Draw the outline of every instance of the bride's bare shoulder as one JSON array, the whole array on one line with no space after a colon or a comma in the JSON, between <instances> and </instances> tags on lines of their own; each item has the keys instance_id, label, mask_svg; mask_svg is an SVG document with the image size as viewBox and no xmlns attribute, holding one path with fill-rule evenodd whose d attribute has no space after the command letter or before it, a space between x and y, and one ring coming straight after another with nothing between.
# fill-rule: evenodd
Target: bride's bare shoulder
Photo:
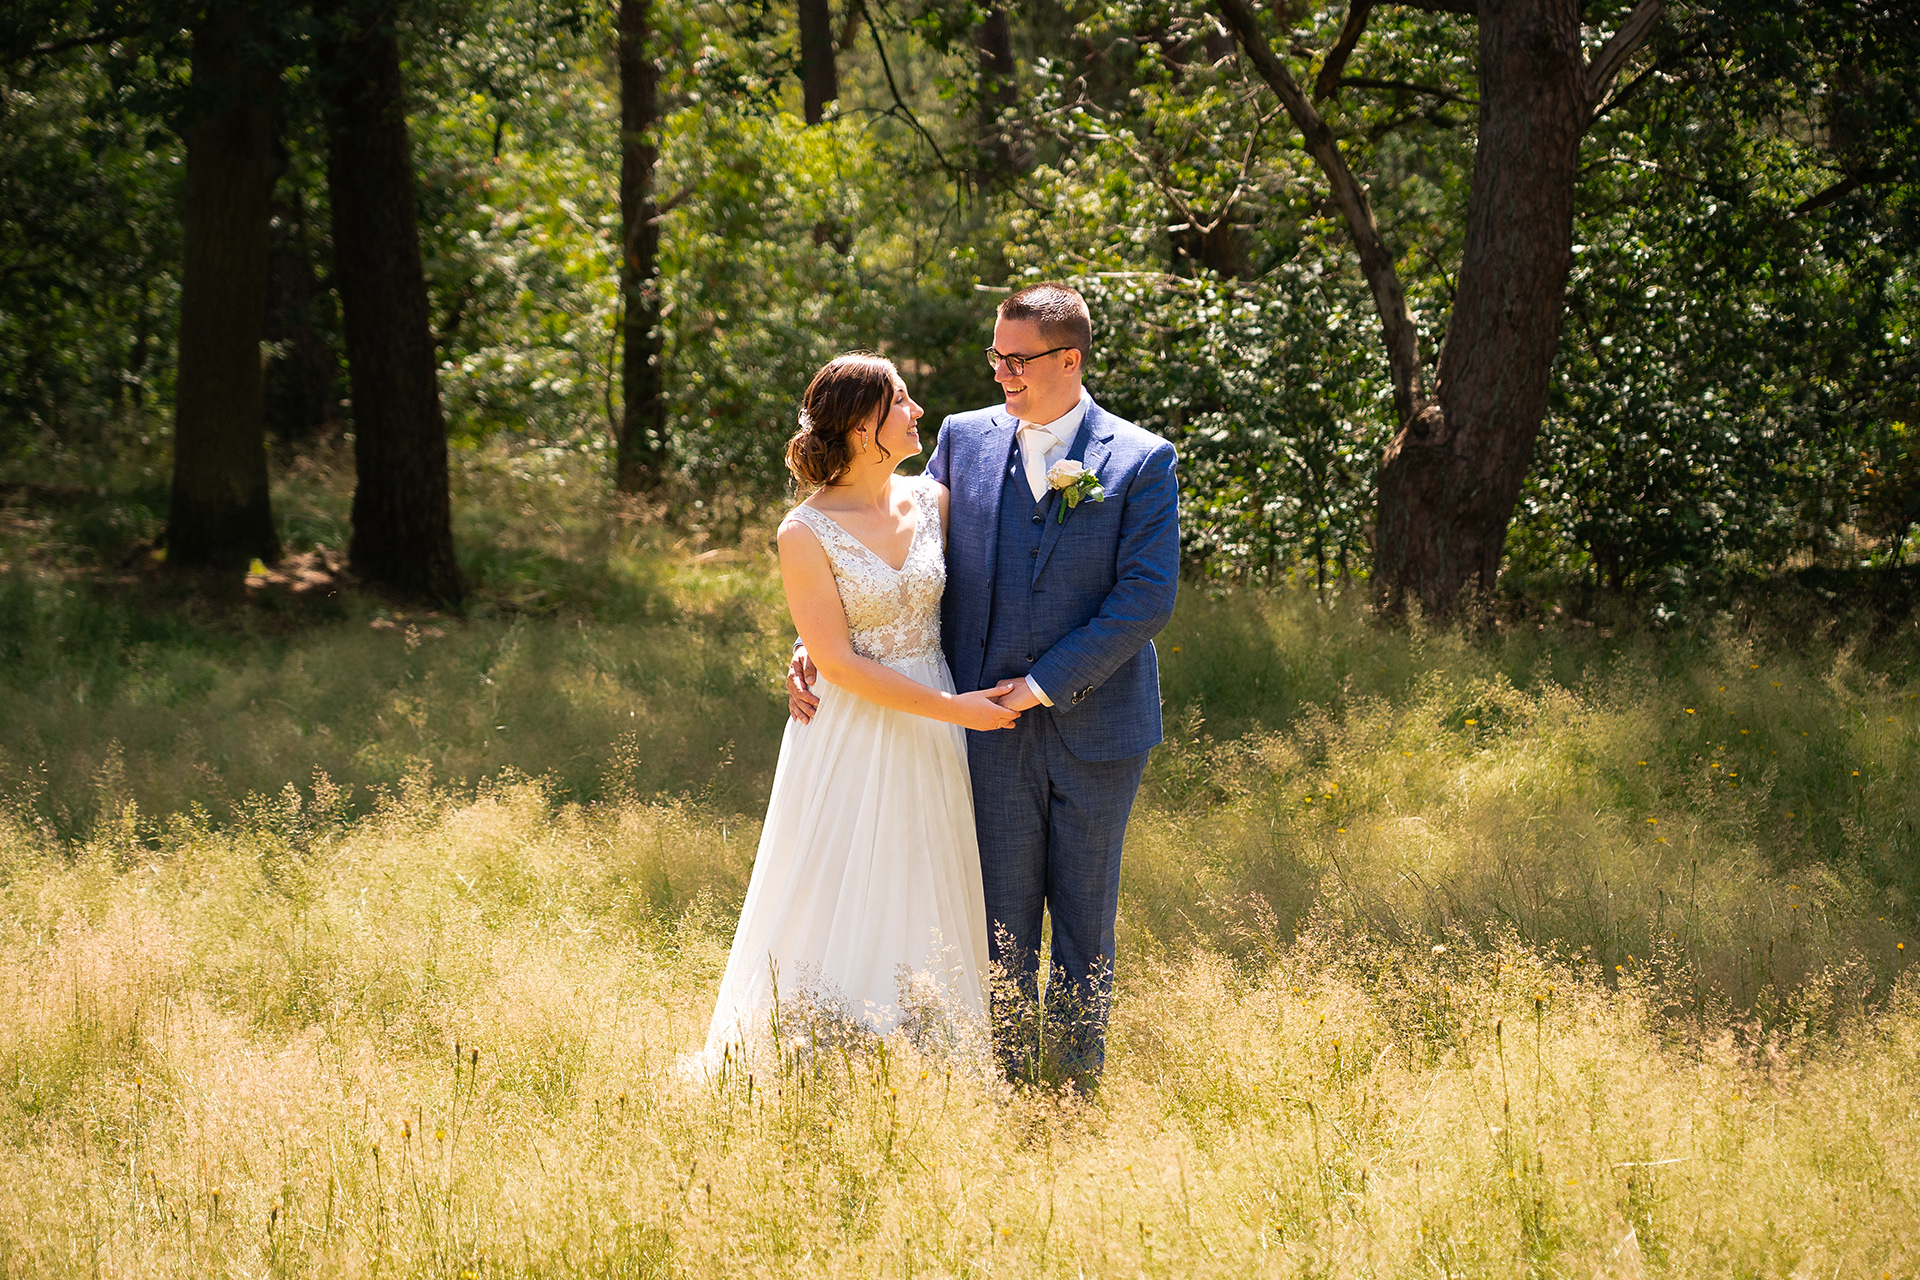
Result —
<instances>
[{"instance_id":1,"label":"bride's bare shoulder","mask_svg":"<svg viewBox=\"0 0 1920 1280\"><path fill-rule=\"evenodd\" d=\"M818 509L803 502L790 509L781 519L776 530L776 542L783 553L791 549L801 547L821 547L820 537L812 520L818 516Z\"/></svg>"}]
</instances>

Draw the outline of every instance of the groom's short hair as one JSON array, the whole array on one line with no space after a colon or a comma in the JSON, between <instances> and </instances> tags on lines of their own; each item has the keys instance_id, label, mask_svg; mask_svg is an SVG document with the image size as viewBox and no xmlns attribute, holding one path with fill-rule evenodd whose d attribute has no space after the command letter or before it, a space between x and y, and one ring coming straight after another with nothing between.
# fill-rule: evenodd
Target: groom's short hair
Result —
<instances>
[{"instance_id":1,"label":"groom's short hair","mask_svg":"<svg viewBox=\"0 0 1920 1280\"><path fill-rule=\"evenodd\" d=\"M1036 322L1046 340L1053 345L1077 347L1085 360L1091 356L1091 318L1085 299L1075 290L1059 283L1041 283L1018 289L999 304L998 315L1003 320Z\"/></svg>"}]
</instances>

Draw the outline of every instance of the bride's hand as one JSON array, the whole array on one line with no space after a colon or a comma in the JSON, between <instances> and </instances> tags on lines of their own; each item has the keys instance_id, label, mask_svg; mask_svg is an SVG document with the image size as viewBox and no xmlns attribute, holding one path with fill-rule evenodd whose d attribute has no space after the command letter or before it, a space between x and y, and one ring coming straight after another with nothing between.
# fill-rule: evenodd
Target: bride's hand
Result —
<instances>
[{"instance_id":1,"label":"bride's hand","mask_svg":"<svg viewBox=\"0 0 1920 1280\"><path fill-rule=\"evenodd\" d=\"M953 705L956 712L954 722L966 728L984 731L1012 728L1020 713L1008 709L992 699L1004 696L1014 688L1016 682L1004 681L995 687L954 696Z\"/></svg>"},{"instance_id":2,"label":"bride's hand","mask_svg":"<svg viewBox=\"0 0 1920 1280\"><path fill-rule=\"evenodd\" d=\"M797 646L790 664L786 684L791 718L801 723L809 723L819 704L819 697L812 692L810 686L819 675L804 646Z\"/></svg>"}]
</instances>

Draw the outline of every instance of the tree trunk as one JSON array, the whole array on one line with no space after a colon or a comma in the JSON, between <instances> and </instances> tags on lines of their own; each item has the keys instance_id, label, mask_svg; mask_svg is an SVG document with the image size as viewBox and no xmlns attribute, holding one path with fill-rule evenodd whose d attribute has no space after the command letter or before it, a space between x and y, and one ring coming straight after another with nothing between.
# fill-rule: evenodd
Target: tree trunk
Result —
<instances>
[{"instance_id":1,"label":"tree trunk","mask_svg":"<svg viewBox=\"0 0 1920 1280\"><path fill-rule=\"evenodd\" d=\"M1173 251L1173 274L1190 275L1195 266L1212 272L1224 279L1250 279L1253 275L1247 239L1241 226L1232 222L1230 210L1204 231L1191 225L1184 230L1170 235Z\"/></svg>"},{"instance_id":2,"label":"tree trunk","mask_svg":"<svg viewBox=\"0 0 1920 1280\"><path fill-rule=\"evenodd\" d=\"M1017 176L1022 168L1022 158L1010 131L1011 126L1001 120L1003 113L1017 104L1016 62L1013 55L1008 14L1004 6L995 4L988 8L975 35L979 69L979 129L988 183L1007 181Z\"/></svg>"},{"instance_id":3,"label":"tree trunk","mask_svg":"<svg viewBox=\"0 0 1920 1280\"><path fill-rule=\"evenodd\" d=\"M331 198L336 287L341 299L355 435L356 486L350 559L360 577L417 599L454 606L463 593L451 532L446 433L437 387L436 353L419 243L414 175L393 6L354 0L322 0L317 6L322 91L327 103L328 177Z\"/></svg>"},{"instance_id":4,"label":"tree trunk","mask_svg":"<svg viewBox=\"0 0 1920 1280\"><path fill-rule=\"evenodd\" d=\"M825 106L838 98L839 92L830 6L830 0L797 0L799 44L803 81L804 118L808 125L819 124L823 118Z\"/></svg>"},{"instance_id":5,"label":"tree trunk","mask_svg":"<svg viewBox=\"0 0 1920 1280\"><path fill-rule=\"evenodd\" d=\"M177 371L173 477L166 543L171 564L233 568L278 557L278 541L272 520L262 412L262 340L267 304L270 200L274 177L274 104L279 75L264 53L259 10L248 0L214 6L193 33L192 104L183 130L186 149L182 291Z\"/></svg>"},{"instance_id":6,"label":"tree trunk","mask_svg":"<svg viewBox=\"0 0 1920 1280\"><path fill-rule=\"evenodd\" d=\"M652 0L621 0L618 18L618 61L621 83L622 345L622 411L617 453L616 485L621 492L644 492L659 486L669 463L661 362L660 301L656 269L659 235L654 199L654 174L658 151L652 134L658 122L658 68L649 51L652 33ZM831 57L831 32L826 36Z\"/></svg>"},{"instance_id":7,"label":"tree trunk","mask_svg":"<svg viewBox=\"0 0 1920 1280\"><path fill-rule=\"evenodd\" d=\"M1384 456L1379 475L1374 570L1384 604L1396 611L1415 598L1429 611L1446 614L1458 607L1462 591L1490 593L1496 581L1507 529L1545 412L1569 269L1579 146L1590 116L1578 0L1481 0L1479 7L1479 129L1460 273L1432 402L1415 407Z\"/></svg>"}]
</instances>

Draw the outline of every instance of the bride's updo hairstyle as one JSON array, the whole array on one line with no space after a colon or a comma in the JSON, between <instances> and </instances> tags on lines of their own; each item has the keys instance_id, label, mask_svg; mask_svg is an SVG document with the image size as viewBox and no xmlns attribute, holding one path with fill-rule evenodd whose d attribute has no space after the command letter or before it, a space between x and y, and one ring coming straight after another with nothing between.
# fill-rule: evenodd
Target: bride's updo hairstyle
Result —
<instances>
[{"instance_id":1,"label":"bride's updo hairstyle","mask_svg":"<svg viewBox=\"0 0 1920 1280\"><path fill-rule=\"evenodd\" d=\"M853 352L837 356L814 375L802 397L800 427L787 444L785 458L788 469L802 486L816 488L834 484L849 472L858 446L853 433L860 428L877 429L883 409L891 404L894 393L895 366L887 359L871 352ZM875 446L881 448L883 458L891 456L878 443L876 430Z\"/></svg>"}]
</instances>

